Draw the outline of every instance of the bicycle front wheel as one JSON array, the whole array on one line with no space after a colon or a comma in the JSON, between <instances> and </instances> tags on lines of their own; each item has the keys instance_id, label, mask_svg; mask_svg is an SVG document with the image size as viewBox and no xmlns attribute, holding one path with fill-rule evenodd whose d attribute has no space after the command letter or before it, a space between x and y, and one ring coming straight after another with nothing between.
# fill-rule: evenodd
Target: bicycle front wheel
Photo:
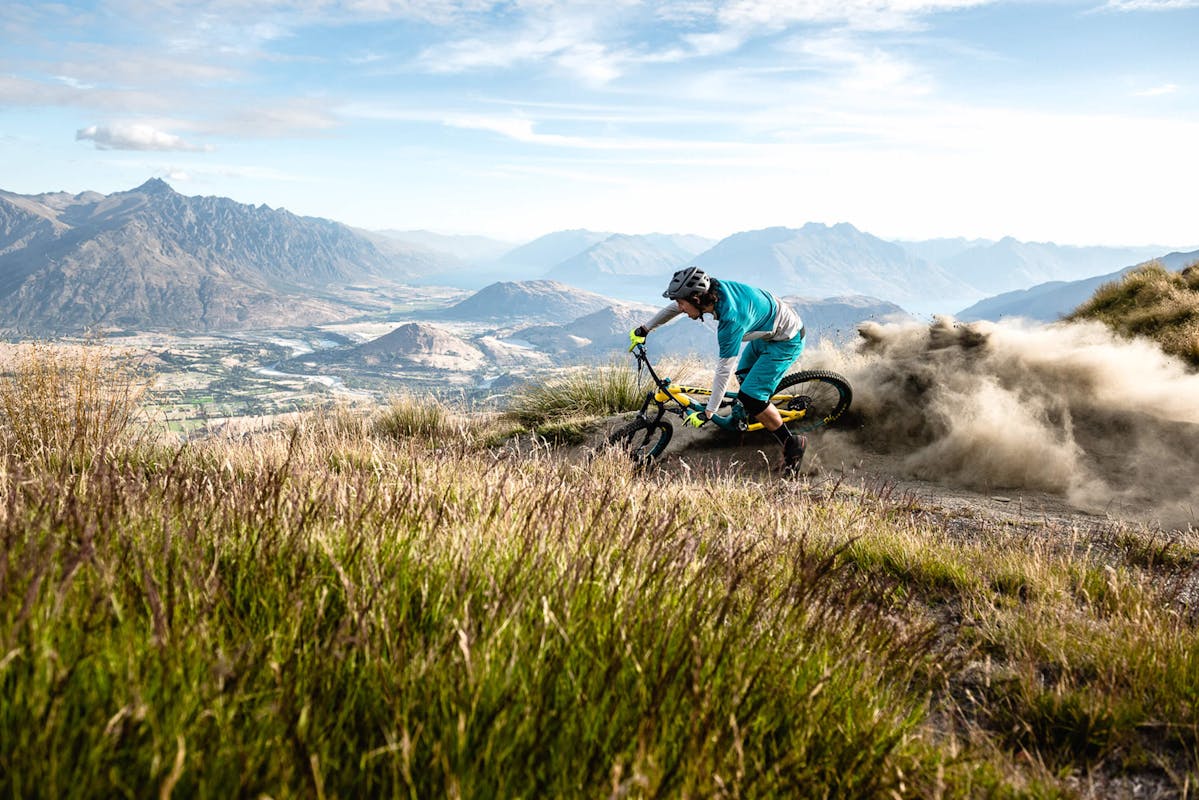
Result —
<instances>
[{"instance_id":1,"label":"bicycle front wheel","mask_svg":"<svg viewBox=\"0 0 1199 800\"><path fill-rule=\"evenodd\" d=\"M852 401L852 390L848 381L844 376L834 372L809 370L797 372L784 377L771 401L780 411L788 428L800 432L813 430L837 420L849 407Z\"/></svg>"},{"instance_id":2,"label":"bicycle front wheel","mask_svg":"<svg viewBox=\"0 0 1199 800\"><path fill-rule=\"evenodd\" d=\"M645 464L660 456L669 443L674 430L668 421L662 420L654 421L640 418L616 429L608 438L608 444L627 454L636 463Z\"/></svg>"}]
</instances>

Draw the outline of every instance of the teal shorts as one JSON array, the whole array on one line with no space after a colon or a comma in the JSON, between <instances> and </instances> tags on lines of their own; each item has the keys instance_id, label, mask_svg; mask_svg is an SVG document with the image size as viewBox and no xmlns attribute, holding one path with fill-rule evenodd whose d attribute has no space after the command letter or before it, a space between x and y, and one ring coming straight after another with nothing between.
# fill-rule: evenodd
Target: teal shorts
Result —
<instances>
[{"instance_id":1,"label":"teal shorts","mask_svg":"<svg viewBox=\"0 0 1199 800\"><path fill-rule=\"evenodd\" d=\"M740 391L749 396L765 402L774 394L780 381L790 368L799 358L804 350L805 338L798 334L792 339L784 341L769 341L762 339L750 340L742 350L736 371L740 384Z\"/></svg>"}]
</instances>

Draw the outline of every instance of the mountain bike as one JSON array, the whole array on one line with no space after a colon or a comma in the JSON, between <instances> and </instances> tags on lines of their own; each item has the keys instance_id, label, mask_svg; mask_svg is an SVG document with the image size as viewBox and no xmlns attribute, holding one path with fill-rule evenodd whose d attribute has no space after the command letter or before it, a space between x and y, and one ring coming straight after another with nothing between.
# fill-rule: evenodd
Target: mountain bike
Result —
<instances>
[{"instance_id":1,"label":"mountain bike","mask_svg":"<svg viewBox=\"0 0 1199 800\"><path fill-rule=\"evenodd\" d=\"M637 344L632 351L638 365L638 375L647 370L653 384L635 418L614 430L608 437L608 444L625 452L637 463L645 464L660 456L669 444L673 434L673 426L665 417L669 414L682 417L690 411L703 412L712 390L674 383L671 378L659 376L652 366L644 344ZM828 425L845 413L852 401L852 389L847 379L838 373L824 370L805 370L785 375L769 401L778 409L784 424L795 433L807 432ZM751 432L763 429L763 424L750 419L735 392L726 392L719 409L728 409L728 414L715 414L710 421L728 432ZM697 397L705 398L705 402L698 402Z\"/></svg>"}]
</instances>

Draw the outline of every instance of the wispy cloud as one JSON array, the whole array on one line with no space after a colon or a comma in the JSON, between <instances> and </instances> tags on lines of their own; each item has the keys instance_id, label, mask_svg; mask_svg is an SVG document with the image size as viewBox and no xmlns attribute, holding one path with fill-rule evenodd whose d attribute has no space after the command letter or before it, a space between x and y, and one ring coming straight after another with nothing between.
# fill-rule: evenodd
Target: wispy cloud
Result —
<instances>
[{"instance_id":1,"label":"wispy cloud","mask_svg":"<svg viewBox=\"0 0 1199 800\"><path fill-rule=\"evenodd\" d=\"M931 79L916 65L880 47L861 40L847 33L833 33L825 36L797 37L790 42L790 49L806 58L808 68L830 76L834 82L833 91L841 95L848 93L860 96L886 94L893 98L897 95L923 95L931 91Z\"/></svg>"},{"instance_id":2,"label":"wispy cloud","mask_svg":"<svg viewBox=\"0 0 1199 800\"><path fill-rule=\"evenodd\" d=\"M550 64L594 84L604 84L617 78L624 72L629 56L617 42L623 34L619 23L625 3L614 2L607 6L578 3L531 3L525 2L509 19L488 21L485 33L453 39L424 49L417 59L418 66L432 73L455 73L488 69L504 69L533 64Z\"/></svg>"},{"instance_id":3,"label":"wispy cloud","mask_svg":"<svg viewBox=\"0 0 1199 800\"><path fill-rule=\"evenodd\" d=\"M252 108L242 108L216 121L197 125L197 128L216 135L261 138L279 138L310 135L333 129L341 125L342 121L331 111L327 104L334 102L311 99L298 99L293 101Z\"/></svg>"},{"instance_id":4,"label":"wispy cloud","mask_svg":"<svg viewBox=\"0 0 1199 800\"><path fill-rule=\"evenodd\" d=\"M990 4L993 0L848 0L733 0L719 6L715 16L724 27L740 30L777 31L795 24L816 23L830 23L862 30L900 30L918 27L922 19L934 13Z\"/></svg>"},{"instance_id":5,"label":"wispy cloud","mask_svg":"<svg viewBox=\"0 0 1199 800\"><path fill-rule=\"evenodd\" d=\"M1108 0L1104 8L1108 10L1117 11L1164 11L1194 8L1199 8L1199 0Z\"/></svg>"},{"instance_id":6,"label":"wispy cloud","mask_svg":"<svg viewBox=\"0 0 1199 800\"><path fill-rule=\"evenodd\" d=\"M228 84L245 78L243 71L209 54L199 57L184 57L124 47L86 43L75 43L65 47L66 55L50 67L58 74L88 87L161 86Z\"/></svg>"},{"instance_id":7,"label":"wispy cloud","mask_svg":"<svg viewBox=\"0 0 1199 800\"><path fill-rule=\"evenodd\" d=\"M160 130L150 125L137 123L120 123L112 125L93 125L77 131L76 141L92 141L96 148L102 150L168 151L207 152L211 147L191 144L180 137Z\"/></svg>"},{"instance_id":8,"label":"wispy cloud","mask_svg":"<svg viewBox=\"0 0 1199 800\"><path fill-rule=\"evenodd\" d=\"M1152 97L1168 95L1176 93L1179 88L1177 84L1169 83L1136 92L1136 96L1147 97Z\"/></svg>"},{"instance_id":9,"label":"wispy cloud","mask_svg":"<svg viewBox=\"0 0 1199 800\"><path fill-rule=\"evenodd\" d=\"M537 121L517 116L493 116L465 114L447 116L442 123L449 127L492 132L517 142L566 149L601 151L637 151L672 154L734 152L741 150L746 146L743 142L689 138L676 138L663 135L655 136L632 136L625 134L606 136L578 136L541 132L537 130Z\"/></svg>"}]
</instances>

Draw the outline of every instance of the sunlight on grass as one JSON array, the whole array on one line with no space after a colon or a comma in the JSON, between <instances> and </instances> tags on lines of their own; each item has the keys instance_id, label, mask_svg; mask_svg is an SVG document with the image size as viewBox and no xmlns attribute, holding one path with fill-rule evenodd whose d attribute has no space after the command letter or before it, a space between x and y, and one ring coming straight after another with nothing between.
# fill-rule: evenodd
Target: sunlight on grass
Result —
<instances>
[{"instance_id":1,"label":"sunlight on grass","mask_svg":"<svg viewBox=\"0 0 1199 800\"><path fill-rule=\"evenodd\" d=\"M589 797L602 796L1071 797L1072 778L1133 772L1179 794L1199 769L1199 629L1195 603L1196 547L1192 536L1166 541L1131 530L1044 530L1016 537L1000 525L962 534L910 499L884 497L850 486L779 486L731 478L633 470L617 453L564 457L554 449L491 440L496 418L469 417L428 398L399 397L382 407L314 409L266 430L202 438L180 446L129 444L127 395L89 388L120 373L92 365L76 405L56 403L82 370L36 354L7 372L0 542L0 789L5 795L356 796Z\"/></svg>"},{"instance_id":2,"label":"sunlight on grass","mask_svg":"<svg viewBox=\"0 0 1199 800\"><path fill-rule=\"evenodd\" d=\"M111 349L98 345L63 347L32 343L8 351L10 360L0 378L0 432L6 451L21 460L45 465L65 459L82 462L147 439L152 433L140 404L150 385L150 380L139 374L136 365L117 356Z\"/></svg>"}]
</instances>

